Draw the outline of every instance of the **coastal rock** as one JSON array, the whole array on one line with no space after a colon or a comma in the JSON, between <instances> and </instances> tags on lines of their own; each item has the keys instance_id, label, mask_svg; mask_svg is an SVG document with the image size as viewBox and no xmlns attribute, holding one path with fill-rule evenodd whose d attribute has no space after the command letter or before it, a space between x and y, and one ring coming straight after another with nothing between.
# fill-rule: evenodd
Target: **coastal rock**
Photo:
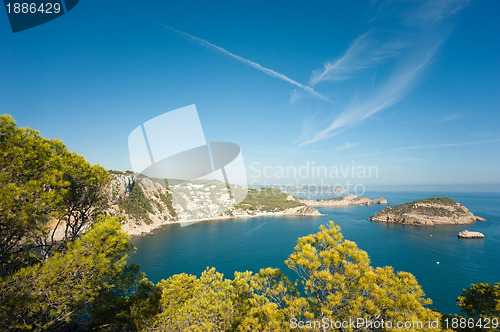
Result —
<instances>
[{"instance_id":1,"label":"coastal rock","mask_svg":"<svg viewBox=\"0 0 500 332\"><path fill-rule=\"evenodd\" d=\"M287 209L282 213L285 215L292 215L311 216L317 216L322 215L318 210L311 206L310 206L304 205L306 206L300 206Z\"/></svg>"},{"instance_id":2,"label":"coastal rock","mask_svg":"<svg viewBox=\"0 0 500 332\"><path fill-rule=\"evenodd\" d=\"M479 232L471 232L467 230L466 230L459 232L458 235L459 238L474 239L480 239L484 238L484 234L483 234Z\"/></svg>"},{"instance_id":3,"label":"coastal rock","mask_svg":"<svg viewBox=\"0 0 500 332\"><path fill-rule=\"evenodd\" d=\"M451 199L444 197L432 197L399 205L393 207L389 206L371 216L368 220L379 222L388 222L424 226L432 226L444 224L470 224L476 221L485 219L476 216L463 205Z\"/></svg>"},{"instance_id":4,"label":"coastal rock","mask_svg":"<svg viewBox=\"0 0 500 332\"><path fill-rule=\"evenodd\" d=\"M347 196L331 198L329 199L302 199L299 201L309 206L318 207L339 207L357 205L364 205L368 206L374 204L387 204L387 200L381 197L377 198L378 199L371 200L365 197L359 197L356 195L347 195Z\"/></svg>"},{"instance_id":5,"label":"coastal rock","mask_svg":"<svg viewBox=\"0 0 500 332\"><path fill-rule=\"evenodd\" d=\"M373 200L372 199L372 204L376 204L380 205L384 204L388 204L387 200L382 197L379 197L377 198Z\"/></svg>"},{"instance_id":6,"label":"coastal rock","mask_svg":"<svg viewBox=\"0 0 500 332\"><path fill-rule=\"evenodd\" d=\"M122 173L120 174L113 174L110 182L107 188L109 198L114 201L118 200L122 198L126 197L131 190L135 182L136 178L135 174Z\"/></svg>"}]
</instances>

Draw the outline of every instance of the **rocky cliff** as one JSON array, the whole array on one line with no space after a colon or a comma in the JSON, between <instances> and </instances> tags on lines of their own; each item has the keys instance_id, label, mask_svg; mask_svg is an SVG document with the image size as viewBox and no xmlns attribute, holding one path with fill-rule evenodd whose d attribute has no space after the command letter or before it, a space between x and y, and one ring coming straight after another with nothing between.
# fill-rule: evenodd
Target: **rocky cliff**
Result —
<instances>
[{"instance_id":1,"label":"rocky cliff","mask_svg":"<svg viewBox=\"0 0 500 332\"><path fill-rule=\"evenodd\" d=\"M356 195L348 195L346 196L327 199L301 199L300 201L305 204L309 206L318 207L338 207L356 205L365 205L367 206L375 204L387 204L387 200L381 197L372 200L365 197L359 197Z\"/></svg>"},{"instance_id":2,"label":"rocky cliff","mask_svg":"<svg viewBox=\"0 0 500 332\"><path fill-rule=\"evenodd\" d=\"M234 197L229 193L225 184L217 181L199 180L188 183L172 183L168 185L162 179L152 179L127 172L112 172L113 177L106 189L109 204L106 213L120 217L123 221L123 229L133 236L149 232L166 224L180 222L191 222L197 220L202 220L250 216L275 215L298 215L307 216L322 215L316 209L303 203L296 198L274 189L249 189L246 198L240 203L235 205ZM235 193L240 187L232 186L232 192Z\"/></svg>"},{"instance_id":3,"label":"rocky cliff","mask_svg":"<svg viewBox=\"0 0 500 332\"><path fill-rule=\"evenodd\" d=\"M139 177L130 173L114 173L111 181L108 185L106 189L108 200L108 207L106 211L108 214L120 217L124 221L123 229L132 235L141 234L152 230L159 227L164 224L177 221L178 219L177 213L173 206L171 194L164 183L143 177Z\"/></svg>"},{"instance_id":4,"label":"rocky cliff","mask_svg":"<svg viewBox=\"0 0 500 332\"><path fill-rule=\"evenodd\" d=\"M476 216L463 205L451 199L444 197L432 197L399 205L393 207L389 206L371 216L368 220L380 222L387 222L425 226L432 226L446 224L469 224L478 221L485 221L485 219Z\"/></svg>"}]
</instances>

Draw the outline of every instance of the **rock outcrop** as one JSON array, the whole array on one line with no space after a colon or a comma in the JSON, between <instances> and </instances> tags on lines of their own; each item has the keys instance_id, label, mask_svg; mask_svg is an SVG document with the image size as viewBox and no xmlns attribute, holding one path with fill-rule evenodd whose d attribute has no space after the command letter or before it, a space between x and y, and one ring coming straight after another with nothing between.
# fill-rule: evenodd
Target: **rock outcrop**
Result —
<instances>
[{"instance_id":1,"label":"rock outcrop","mask_svg":"<svg viewBox=\"0 0 500 332\"><path fill-rule=\"evenodd\" d=\"M302 206L291 208L286 209L283 213L285 215L291 215L310 216L317 216L322 215L318 210L311 206L304 205L306 206Z\"/></svg>"},{"instance_id":2,"label":"rock outcrop","mask_svg":"<svg viewBox=\"0 0 500 332\"><path fill-rule=\"evenodd\" d=\"M373 200L372 200L371 204L376 204L383 205L388 204L387 200L382 197L379 197L377 198Z\"/></svg>"},{"instance_id":3,"label":"rock outcrop","mask_svg":"<svg viewBox=\"0 0 500 332\"><path fill-rule=\"evenodd\" d=\"M479 221L485 221L485 219L476 216L463 205L451 199L444 197L432 197L412 202L406 203L393 207L389 206L371 216L368 220L379 222L388 222L424 226L432 226L446 224L470 224Z\"/></svg>"},{"instance_id":4,"label":"rock outcrop","mask_svg":"<svg viewBox=\"0 0 500 332\"><path fill-rule=\"evenodd\" d=\"M300 201L305 204L309 206L318 207L339 207L355 205L365 205L367 206L375 204L387 204L387 200L381 197L371 200L365 197L359 197L356 195L348 195L346 196L327 199L301 199Z\"/></svg>"},{"instance_id":5,"label":"rock outcrop","mask_svg":"<svg viewBox=\"0 0 500 332\"><path fill-rule=\"evenodd\" d=\"M460 232L459 231L458 236L459 238L474 239L480 239L484 238L484 234L479 232L471 232L467 230L465 230Z\"/></svg>"},{"instance_id":6,"label":"rock outcrop","mask_svg":"<svg viewBox=\"0 0 500 332\"><path fill-rule=\"evenodd\" d=\"M126 197L133 187L136 180L136 176L132 173L126 173L124 172L120 174L113 174L110 182L107 187L108 197L114 201L116 201L122 198Z\"/></svg>"}]
</instances>

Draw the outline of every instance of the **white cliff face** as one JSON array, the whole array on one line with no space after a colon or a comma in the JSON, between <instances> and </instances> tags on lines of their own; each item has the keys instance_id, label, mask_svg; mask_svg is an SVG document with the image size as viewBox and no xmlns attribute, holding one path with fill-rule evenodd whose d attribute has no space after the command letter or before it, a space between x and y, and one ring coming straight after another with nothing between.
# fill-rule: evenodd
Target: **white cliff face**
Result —
<instances>
[{"instance_id":1,"label":"white cliff face","mask_svg":"<svg viewBox=\"0 0 500 332\"><path fill-rule=\"evenodd\" d=\"M111 199L116 200L126 197L132 188L134 183L136 179L136 176L132 174L113 174L112 179L108 185L108 194Z\"/></svg>"}]
</instances>

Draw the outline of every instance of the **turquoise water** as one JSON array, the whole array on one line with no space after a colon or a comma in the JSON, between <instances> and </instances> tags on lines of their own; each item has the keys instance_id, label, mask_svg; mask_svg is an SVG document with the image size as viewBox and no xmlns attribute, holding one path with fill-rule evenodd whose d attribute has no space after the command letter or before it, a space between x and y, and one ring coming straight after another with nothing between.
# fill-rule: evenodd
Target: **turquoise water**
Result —
<instances>
[{"instance_id":1,"label":"turquoise water","mask_svg":"<svg viewBox=\"0 0 500 332\"><path fill-rule=\"evenodd\" d=\"M341 208L318 208L325 215L316 217L270 217L244 218L216 221L207 221L184 227L177 224L168 225L148 236L132 238L138 251L131 257L131 262L140 264L150 280L156 282L178 273L200 274L207 266L214 267L231 279L235 271L256 271L265 267L279 267L290 277L294 277L294 272L289 270L283 262L292 251L299 237L318 232L319 226L332 220L341 227L345 238L356 242L360 248L368 252L373 266L393 266L396 271L407 271L414 274L428 297L434 301L432 307L442 312L455 313L459 311L455 299L473 282L500 282L500 193L424 193L378 192L365 195L370 198L381 196L387 199L390 206L426 197L446 196L456 200L467 206L475 214L488 220L465 226L420 227L370 222L367 218L384 206L357 206ZM457 233L464 229L485 233L485 240L458 240Z\"/></svg>"}]
</instances>

